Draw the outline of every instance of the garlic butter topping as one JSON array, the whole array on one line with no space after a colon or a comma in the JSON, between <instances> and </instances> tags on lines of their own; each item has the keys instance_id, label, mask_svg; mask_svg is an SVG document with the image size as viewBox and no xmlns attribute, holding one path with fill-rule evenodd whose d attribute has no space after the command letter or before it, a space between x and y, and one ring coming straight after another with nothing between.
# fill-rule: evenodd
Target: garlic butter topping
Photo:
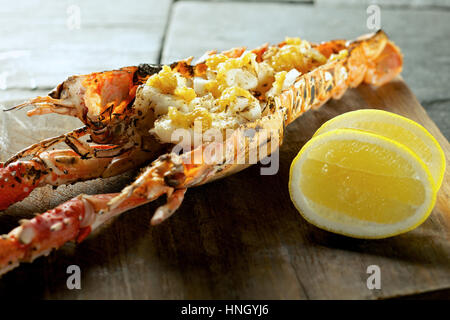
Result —
<instances>
[{"instance_id":1,"label":"garlic butter topping","mask_svg":"<svg viewBox=\"0 0 450 320\"><path fill-rule=\"evenodd\" d=\"M255 52L245 51L238 57L230 57L223 53L206 55L203 63L205 70L202 74L186 77L173 68L166 66L158 73L149 78L142 91L142 95L147 99L156 116L154 127L151 131L162 143L180 143L180 138L174 134L176 129L194 130L194 123L201 123L201 129L202 133L211 128L222 130L236 128L244 123L261 118L268 97L278 95L284 90L288 89L300 75L326 62L327 58L312 47L309 42L294 38L286 38L285 42L277 46L268 47L259 57Z\"/></svg>"}]
</instances>

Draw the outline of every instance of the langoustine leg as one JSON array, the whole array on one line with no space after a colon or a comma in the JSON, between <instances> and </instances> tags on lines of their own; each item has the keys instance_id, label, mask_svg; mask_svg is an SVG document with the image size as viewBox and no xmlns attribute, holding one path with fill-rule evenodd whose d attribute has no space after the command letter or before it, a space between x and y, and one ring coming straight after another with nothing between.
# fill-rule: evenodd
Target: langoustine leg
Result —
<instances>
[{"instance_id":1,"label":"langoustine leg","mask_svg":"<svg viewBox=\"0 0 450 320\"><path fill-rule=\"evenodd\" d=\"M137 149L117 157L105 158L94 158L84 159L72 150L57 150L42 152L39 156L27 161L18 161L7 164L0 163L0 210L5 210L11 205L26 198L35 188L45 185L57 186L97 178L105 178L117 175L139 166L152 159L155 154ZM104 150L110 147L100 145L92 147L96 150Z\"/></svg>"},{"instance_id":2,"label":"langoustine leg","mask_svg":"<svg viewBox=\"0 0 450 320\"><path fill-rule=\"evenodd\" d=\"M0 237L0 275L16 267L23 262L30 262L39 256L46 255L53 249L57 249L67 242L72 241L80 242L87 237L90 233L109 219L133 208L154 200L162 195L167 194L167 203L159 208L152 223L158 222L167 217L177 209L183 200L185 188L176 188L166 183L169 176L172 184L181 184L184 180L184 175L180 170L180 162L171 161L170 157L156 160L142 176L146 183L138 190L133 190L132 194L113 208L109 205L110 201L118 196L118 193L95 195L80 195L62 204L57 207L37 216L30 220L21 220L20 225L6 235Z\"/></svg>"},{"instance_id":3,"label":"langoustine leg","mask_svg":"<svg viewBox=\"0 0 450 320\"><path fill-rule=\"evenodd\" d=\"M236 146L239 139L249 128L236 131L232 138L226 141L227 147L223 148L224 153L216 153L208 164L204 162L196 163L192 160L197 151L203 152L206 146L202 145L191 152L179 156L173 153L162 155L143 171L135 181L118 193L95 195L80 195L56 207L29 220L20 220L20 226L0 238L0 275L16 267L23 262L30 262L40 256L48 254L52 249L56 249L69 241L82 241L94 230L106 221L122 213L150 202L165 194L167 195L167 202L157 209L151 220L152 225L158 224L171 216L182 203L187 188L206 183L214 179L214 174L219 170L224 172L233 167L233 162L248 151L245 147L236 154L231 146ZM270 152L277 148L279 144L272 144ZM259 127L259 123L255 123L252 127ZM254 149L260 146L253 143ZM255 138L261 133L257 132Z\"/></svg>"}]
</instances>

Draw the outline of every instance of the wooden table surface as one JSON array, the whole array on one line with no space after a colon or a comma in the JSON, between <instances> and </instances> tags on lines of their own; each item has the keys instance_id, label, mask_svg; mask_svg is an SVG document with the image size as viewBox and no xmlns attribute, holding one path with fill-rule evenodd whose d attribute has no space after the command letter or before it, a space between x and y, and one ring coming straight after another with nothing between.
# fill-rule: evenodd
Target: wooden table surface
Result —
<instances>
[{"instance_id":1,"label":"wooden table surface","mask_svg":"<svg viewBox=\"0 0 450 320\"><path fill-rule=\"evenodd\" d=\"M22 266L0 279L0 296L46 298L106 299L209 298L287 298L293 299L356 298L366 299L401 297L440 290L447 297L450 286L449 193L448 185L440 191L440 200L432 216L417 230L398 237L377 241L356 240L327 233L306 223L291 205L287 189L289 163L319 125L336 114L359 107L388 105L395 108L402 104L397 100L385 100L378 90L362 87L346 94L343 100L331 102L318 111L310 112L290 126L281 153L280 170L276 176L260 176L257 165L229 178L188 191L185 202L176 215L159 227L149 227L149 219L161 200L120 216L78 246L71 244L45 258L38 259L32 264ZM198 56L208 49L224 49L241 45L256 46L265 42L278 42L288 35L316 41L338 38L351 38L366 32L366 6L346 4L336 7L326 1L315 3L266 3L172 1L127 1L100 5L87 1L14 3L0 6L0 36L0 102L6 106L18 100L44 93L71 74L84 73L146 62L168 62L191 55ZM448 94L450 13L440 2L432 5L418 1L418 7L381 7L382 26L405 53L404 79L435 122L435 126L418 104L412 110L402 109L397 111L421 122L438 138L448 152L450 98ZM56 188L44 187L0 215L0 233L8 232L20 219L48 209L82 192L91 194L117 191L133 180L134 172L118 177ZM52 115L30 119L18 112L0 115L0 161L19 149L39 139L68 131L80 124L77 120ZM72 264L80 265L82 273L82 290L68 290L66 268ZM367 290L367 266L377 264L382 270L382 290ZM379 90L395 90L414 101L403 82L395 82Z\"/></svg>"}]
</instances>

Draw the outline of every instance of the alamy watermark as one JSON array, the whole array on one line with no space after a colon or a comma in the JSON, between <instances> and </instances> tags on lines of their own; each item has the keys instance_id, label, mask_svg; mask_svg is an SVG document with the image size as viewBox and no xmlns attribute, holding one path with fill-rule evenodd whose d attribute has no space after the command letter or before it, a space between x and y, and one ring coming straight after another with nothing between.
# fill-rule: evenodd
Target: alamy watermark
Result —
<instances>
[{"instance_id":1,"label":"alamy watermark","mask_svg":"<svg viewBox=\"0 0 450 320\"><path fill-rule=\"evenodd\" d=\"M367 15L366 26L367 28L372 31L376 31L380 29L381 27L381 10L379 6L374 4L367 6L366 12L368 16Z\"/></svg>"},{"instance_id":2,"label":"alamy watermark","mask_svg":"<svg viewBox=\"0 0 450 320\"><path fill-rule=\"evenodd\" d=\"M366 273L371 275L367 278L366 285L369 290L380 289L381 289L381 270L379 266L377 265L371 265L367 267Z\"/></svg>"},{"instance_id":3,"label":"alamy watermark","mask_svg":"<svg viewBox=\"0 0 450 320\"><path fill-rule=\"evenodd\" d=\"M181 128L174 130L171 136L171 141L176 144L171 152L184 156L183 162L187 164L226 165L248 165L255 164L259 162L263 165L260 171L262 175L273 175L277 173L279 168L279 155L278 148L281 142L281 138L277 130L271 130L259 127L253 128L225 129L210 128L206 130L202 130L202 121L195 121L193 130L183 129Z\"/></svg>"},{"instance_id":4,"label":"alamy watermark","mask_svg":"<svg viewBox=\"0 0 450 320\"><path fill-rule=\"evenodd\" d=\"M77 265L71 265L67 267L66 272L66 273L70 275L67 279L66 284L67 288L70 290L78 289L79 291L81 288L81 270L79 266Z\"/></svg>"},{"instance_id":5,"label":"alamy watermark","mask_svg":"<svg viewBox=\"0 0 450 320\"><path fill-rule=\"evenodd\" d=\"M69 30L77 30L81 28L81 10L79 6L77 5L71 5L69 6L68 6L66 11L67 15L66 25Z\"/></svg>"}]
</instances>

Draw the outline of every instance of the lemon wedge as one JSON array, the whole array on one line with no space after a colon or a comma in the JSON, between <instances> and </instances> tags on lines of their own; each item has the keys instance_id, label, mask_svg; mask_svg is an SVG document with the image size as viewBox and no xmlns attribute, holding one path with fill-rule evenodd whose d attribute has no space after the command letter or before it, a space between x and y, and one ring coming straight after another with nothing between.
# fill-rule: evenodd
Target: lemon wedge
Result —
<instances>
[{"instance_id":1,"label":"lemon wedge","mask_svg":"<svg viewBox=\"0 0 450 320\"><path fill-rule=\"evenodd\" d=\"M337 129L317 135L307 142L293 161L290 169L289 192L294 205L305 219L320 228L343 235L359 238L384 238L400 234L416 228L429 216L436 200L436 188L431 174L426 164L407 147L391 139L364 131L352 129Z\"/></svg>"},{"instance_id":2,"label":"lemon wedge","mask_svg":"<svg viewBox=\"0 0 450 320\"><path fill-rule=\"evenodd\" d=\"M407 147L417 155L428 167L433 179L436 189L439 189L443 181L446 163L444 152L434 137L423 127L417 123L409 119L387 111L372 109L365 109L345 113L334 118L325 123L316 131L315 136L332 130L344 128L350 128L362 130L380 135L400 143Z\"/></svg>"}]
</instances>

